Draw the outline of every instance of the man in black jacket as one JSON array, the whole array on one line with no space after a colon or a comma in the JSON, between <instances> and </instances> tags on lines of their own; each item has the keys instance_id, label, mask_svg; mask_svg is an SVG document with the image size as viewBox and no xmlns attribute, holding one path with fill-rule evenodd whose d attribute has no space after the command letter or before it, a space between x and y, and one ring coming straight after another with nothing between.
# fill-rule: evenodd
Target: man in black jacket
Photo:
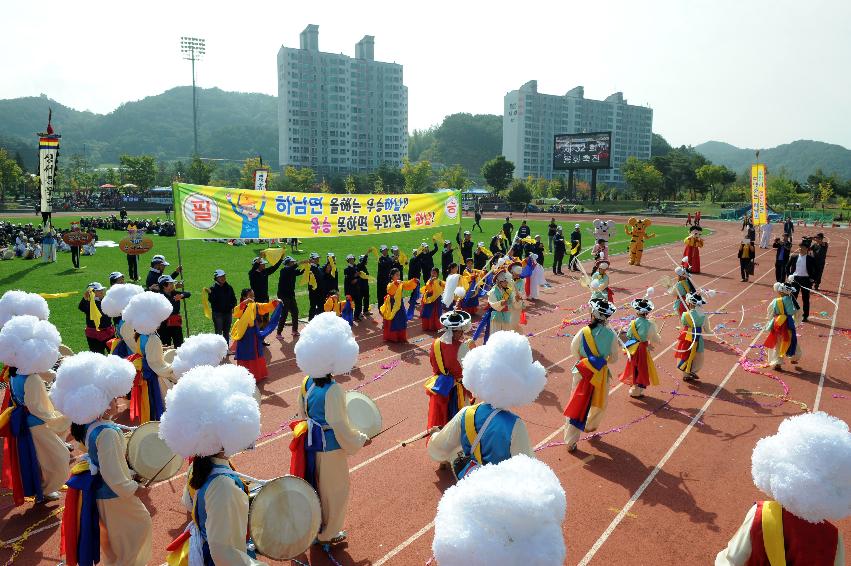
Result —
<instances>
[{"instance_id":1,"label":"man in black jacket","mask_svg":"<svg viewBox=\"0 0 851 566\"><path fill-rule=\"evenodd\" d=\"M292 257L288 256L283 259L283 266L280 271L278 284L277 297L281 300L282 308L281 316L276 329L276 334L279 338L287 320L288 315L292 315L292 333L294 337L299 335L298 329L299 313L295 292L296 282L298 277L304 274L304 269L300 269L299 266Z\"/></svg>"},{"instance_id":2,"label":"man in black jacket","mask_svg":"<svg viewBox=\"0 0 851 566\"><path fill-rule=\"evenodd\" d=\"M545 267L545 248L542 242L540 235L534 235L535 243L530 245L527 249L527 251L529 254L533 253L537 255L537 263L544 267Z\"/></svg>"},{"instance_id":3,"label":"man in black jacket","mask_svg":"<svg viewBox=\"0 0 851 566\"><path fill-rule=\"evenodd\" d=\"M361 303L361 310L362 316L370 317L371 315L369 297L369 282L367 278L363 277L369 275L367 263L368 261L368 255L364 254L359 257L357 266L359 277L358 284L359 296Z\"/></svg>"},{"instance_id":4,"label":"man in black jacket","mask_svg":"<svg viewBox=\"0 0 851 566\"><path fill-rule=\"evenodd\" d=\"M420 279L421 269L421 257L418 248L413 248L411 253L411 257L409 258L408 267L409 274L408 275L409 279ZM401 278L401 271L400 276Z\"/></svg>"},{"instance_id":5,"label":"man in black jacket","mask_svg":"<svg viewBox=\"0 0 851 566\"><path fill-rule=\"evenodd\" d=\"M822 277L825 266L828 247L828 243L824 241L824 237L823 233L818 233L815 237L811 250L813 257L815 260L815 274L813 278L813 289L819 290Z\"/></svg>"},{"instance_id":6,"label":"man in black jacket","mask_svg":"<svg viewBox=\"0 0 851 566\"><path fill-rule=\"evenodd\" d=\"M217 268L214 272L214 283L211 287L203 289L208 295L208 299L211 307L214 330L214 334L220 334L225 338L226 342L230 343L230 331L232 323L232 312L237 304L237 301L234 290L230 284L226 282L226 274L224 270Z\"/></svg>"},{"instance_id":7,"label":"man in black jacket","mask_svg":"<svg viewBox=\"0 0 851 566\"><path fill-rule=\"evenodd\" d=\"M151 267L146 278L145 288L148 290L157 290L158 280L164 273L164 269L170 265L162 255L154 255L151 261ZM181 272L182 274L182 266L179 266L175 271L171 273L171 277L174 278L178 277Z\"/></svg>"},{"instance_id":8,"label":"man in black jacket","mask_svg":"<svg viewBox=\"0 0 851 566\"><path fill-rule=\"evenodd\" d=\"M793 277L793 285L801 292L803 307L803 316L802 321L807 323L810 307L810 289L812 285L812 277L816 272L816 260L810 254L811 241L807 239L803 239L800 244L797 253L791 256L787 265L787 273Z\"/></svg>"},{"instance_id":9,"label":"man in black jacket","mask_svg":"<svg viewBox=\"0 0 851 566\"><path fill-rule=\"evenodd\" d=\"M479 242L476 250L473 256L474 265L474 269L480 270L484 269L487 263L489 256L485 253L484 248L484 242Z\"/></svg>"},{"instance_id":10,"label":"man in black jacket","mask_svg":"<svg viewBox=\"0 0 851 566\"><path fill-rule=\"evenodd\" d=\"M441 255L441 270L443 279L445 280L449 273L449 266L453 263L454 259L454 251L452 244L450 240L444 240L444 246Z\"/></svg>"},{"instance_id":11,"label":"man in black jacket","mask_svg":"<svg viewBox=\"0 0 851 566\"><path fill-rule=\"evenodd\" d=\"M433 248L430 252L427 242L422 242L420 248L419 255L418 253L420 271L422 275L421 279L428 280L430 277L431 271L434 267L434 256L438 251L438 244L434 242Z\"/></svg>"},{"instance_id":12,"label":"man in black jacket","mask_svg":"<svg viewBox=\"0 0 851 566\"><path fill-rule=\"evenodd\" d=\"M469 258L472 258L474 249L474 242L472 241L472 237L470 231L465 231L463 241L460 237L460 234L456 235L456 240L458 243L461 254L464 261Z\"/></svg>"},{"instance_id":13,"label":"man in black jacket","mask_svg":"<svg viewBox=\"0 0 851 566\"><path fill-rule=\"evenodd\" d=\"M506 217L502 229L507 241L512 241L512 237L514 226L510 221L510 217Z\"/></svg>"},{"instance_id":14,"label":"man in black jacket","mask_svg":"<svg viewBox=\"0 0 851 566\"><path fill-rule=\"evenodd\" d=\"M250 287L254 293L256 302L264 303L269 302L269 290L268 279L281 265L282 259L268 269L266 266L268 262L263 257L256 257L253 261L252 268L248 273Z\"/></svg>"},{"instance_id":15,"label":"man in black jacket","mask_svg":"<svg viewBox=\"0 0 851 566\"><path fill-rule=\"evenodd\" d=\"M377 287L377 306L381 306L387 293L387 286L390 281L390 272L394 266L393 258L389 255L387 245L381 245L379 249L380 254L378 260L376 283Z\"/></svg>"},{"instance_id":16,"label":"man in black jacket","mask_svg":"<svg viewBox=\"0 0 851 566\"><path fill-rule=\"evenodd\" d=\"M518 228L517 237L519 240L523 240L531 235L531 228L527 225L527 221L523 220L520 227Z\"/></svg>"},{"instance_id":17,"label":"man in black jacket","mask_svg":"<svg viewBox=\"0 0 851 566\"><path fill-rule=\"evenodd\" d=\"M162 275L157 282L161 293L168 299L172 307L172 313L160 326L158 332L164 346L171 345L178 349L183 343L182 318L180 314L180 301L190 297L192 293L183 291L178 292L175 287L175 281L170 275Z\"/></svg>"},{"instance_id":18,"label":"man in black jacket","mask_svg":"<svg viewBox=\"0 0 851 566\"><path fill-rule=\"evenodd\" d=\"M574 230L571 232L570 236L571 256L569 264L569 268L574 271L580 271L578 264L578 255L581 250L581 230L579 224L575 224ZM574 254L574 249L576 250Z\"/></svg>"},{"instance_id":19,"label":"man in black jacket","mask_svg":"<svg viewBox=\"0 0 851 566\"><path fill-rule=\"evenodd\" d=\"M553 239L554 249L553 274L560 275L564 275L562 269L562 265L566 250L566 242L563 233L562 228L559 226Z\"/></svg>"},{"instance_id":20,"label":"man in black jacket","mask_svg":"<svg viewBox=\"0 0 851 566\"><path fill-rule=\"evenodd\" d=\"M775 276L776 282L785 283L786 277L787 265L791 252L791 236L784 235L782 242L780 237L775 239L772 247L776 249L775 272Z\"/></svg>"},{"instance_id":21,"label":"man in black jacket","mask_svg":"<svg viewBox=\"0 0 851 566\"><path fill-rule=\"evenodd\" d=\"M399 270L400 280L404 280L404 274L405 266L402 265L401 259L400 250L398 246L394 245L395 246L391 246L391 258L393 262L391 270L394 268ZM388 279L387 283L389 284L390 280L388 271ZM384 291L386 295L386 284ZM383 303L383 296L382 301Z\"/></svg>"},{"instance_id":22,"label":"man in black jacket","mask_svg":"<svg viewBox=\"0 0 851 566\"><path fill-rule=\"evenodd\" d=\"M355 320L359 320L362 312L362 303L360 297L360 291L359 280L360 282L359 270L356 264L356 257L352 254L348 254L346 257L347 266L345 267L343 275L344 279L344 295L350 297L354 303L354 311L353 316Z\"/></svg>"},{"instance_id":23,"label":"man in black jacket","mask_svg":"<svg viewBox=\"0 0 851 566\"><path fill-rule=\"evenodd\" d=\"M309 309L308 320L312 320L317 314L324 312L324 302L326 298L322 291L324 275L322 269L318 266L319 254L312 252L309 256L309 266L310 274L308 282Z\"/></svg>"}]
</instances>

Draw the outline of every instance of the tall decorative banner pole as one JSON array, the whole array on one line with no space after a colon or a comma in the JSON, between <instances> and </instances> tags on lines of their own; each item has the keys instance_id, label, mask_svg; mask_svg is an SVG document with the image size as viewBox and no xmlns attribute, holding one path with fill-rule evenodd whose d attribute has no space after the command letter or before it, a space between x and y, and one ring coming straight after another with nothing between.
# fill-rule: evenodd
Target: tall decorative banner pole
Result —
<instances>
[{"instance_id":1,"label":"tall decorative banner pole","mask_svg":"<svg viewBox=\"0 0 851 566\"><path fill-rule=\"evenodd\" d=\"M51 200L54 188L55 175L58 167L59 147L61 135L55 133L52 126L52 109L50 109L46 131L38 133L39 139L39 161L40 183L40 211L42 215L43 227L50 229L52 211Z\"/></svg>"}]
</instances>

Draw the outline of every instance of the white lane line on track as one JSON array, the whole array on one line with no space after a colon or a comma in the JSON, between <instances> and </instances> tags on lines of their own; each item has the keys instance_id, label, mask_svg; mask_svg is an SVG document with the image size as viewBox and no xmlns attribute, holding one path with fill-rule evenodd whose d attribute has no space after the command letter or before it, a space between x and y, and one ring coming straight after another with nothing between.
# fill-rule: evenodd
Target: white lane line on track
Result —
<instances>
[{"instance_id":1,"label":"white lane line on track","mask_svg":"<svg viewBox=\"0 0 851 566\"><path fill-rule=\"evenodd\" d=\"M816 395L813 407L813 412L818 411L820 405L826 373L829 360L829 356L832 344L834 331L839 310L839 305L845 277L848 255L848 249L851 244L848 238L843 238L846 242L846 247L840 281L836 293L836 304L832 319L822 366Z\"/></svg>"},{"instance_id":2,"label":"white lane line on track","mask_svg":"<svg viewBox=\"0 0 851 566\"><path fill-rule=\"evenodd\" d=\"M392 550L380 559L372 564L372 566L382 566L405 549L406 548L434 527L434 519L431 522L410 537Z\"/></svg>"}]
</instances>

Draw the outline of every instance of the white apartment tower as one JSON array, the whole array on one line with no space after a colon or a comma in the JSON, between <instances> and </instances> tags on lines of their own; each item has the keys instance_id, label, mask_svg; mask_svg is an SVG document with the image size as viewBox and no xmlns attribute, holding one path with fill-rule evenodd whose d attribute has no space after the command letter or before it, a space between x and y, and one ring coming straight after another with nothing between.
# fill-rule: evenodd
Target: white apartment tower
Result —
<instances>
[{"instance_id":1,"label":"white apartment tower","mask_svg":"<svg viewBox=\"0 0 851 566\"><path fill-rule=\"evenodd\" d=\"M342 174L375 170L384 162L399 166L407 155L407 88L403 83L402 65L374 60L374 36L365 36L355 45L355 58L339 54L319 52L317 25L308 25L300 35L299 49L282 46L278 53L278 86L279 166L311 167L321 174Z\"/></svg>"},{"instance_id":2,"label":"white apartment tower","mask_svg":"<svg viewBox=\"0 0 851 566\"><path fill-rule=\"evenodd\" d=\"M568 171L553 171L553 144L555 134L612 132L612 168L598 170L597 182L619 187L624 187L621 167L630 155L646 160L651 157L652 108L627 104L621 92L614 93L602 101L585 99L583 86L575 87L562 96L537 93L537 81L532 80L504 96L503 137L503 155L515 164L515 177L525 178L531 175L549 179L561 175L567 177ZM590 179L590 171L576 171L576 178Z\"/></svg>"}]
</instances>

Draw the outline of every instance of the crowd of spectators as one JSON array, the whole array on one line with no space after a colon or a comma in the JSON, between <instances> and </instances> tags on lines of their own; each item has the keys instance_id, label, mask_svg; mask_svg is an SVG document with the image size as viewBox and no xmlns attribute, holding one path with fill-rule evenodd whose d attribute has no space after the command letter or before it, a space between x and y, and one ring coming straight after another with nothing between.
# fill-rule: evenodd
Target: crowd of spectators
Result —
<instances>
[{"instance_id":1,"label":"crowd of spectators","mask_svg":"<svg viewBox=\"0 0 851 566\"><path fill-rule=\"evenodd\" d=\"M137 229L142 230L149 234L156 234L160 236L175 236L175 227L174 222L168 220L164 221L157 217L153 219L128 219L124 210L118 215L111 215L107 217L100 216L94 217L82 217L80 221L81 228L85 230L89 228L126 231L129 225L135 225Z\"/></svg>"}]
</instances>

